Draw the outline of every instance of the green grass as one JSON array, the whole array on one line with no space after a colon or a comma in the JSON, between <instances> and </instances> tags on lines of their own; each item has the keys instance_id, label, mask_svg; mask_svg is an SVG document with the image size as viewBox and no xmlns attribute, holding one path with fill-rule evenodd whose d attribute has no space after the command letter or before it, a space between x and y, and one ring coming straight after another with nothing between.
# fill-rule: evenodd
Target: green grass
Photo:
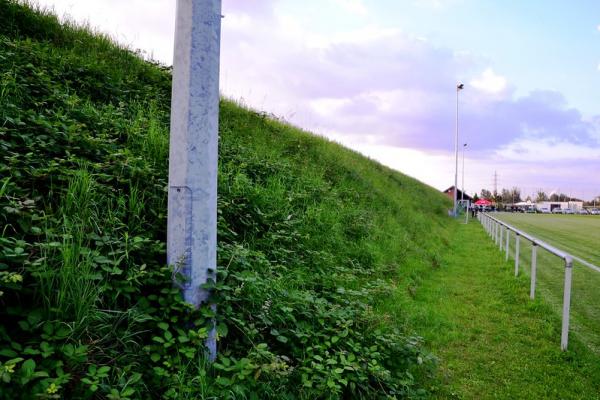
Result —
<instances>
[{"instance_id":1,"label":"green grass","mask_svg":"<svg viewBox=\"0 0 600 400\"><path fill-rule=\"evenodd\" d=\"M525 276L514 277L512 263L504 261L504 257L476 221L469 224L456 227L449 251L444 257L440 268L423 275L420 285L408 296L401 297L398 302L405 311L412 326L425 337L426 342L440 359L441 371L448 386L438 393L439 398L490 399L598 399L600 391L600 359L576 338L571 340L569 352L560 352L560 318L543 299L529 301L528 280Z\"/></svg>"},{"instance_id":2,"label":"green grass","mask_svg":"<svg viewBox=\"0 0 600 400\"><path fill-rule=\"evenodd\" d=\"M600 252L597 247L600 240L600 218L596 216L562 215L525 214L499 213L498 218L558 248L581 258L596 265L600 265ZM575 262L573 272L573 282L571 306L571 332L582 340L596 353L600 354L600 273L589 269L580 263ZM564 262L540 249L538 253L538 293L544 300L552 305L555 312L559 313L562 305L564 274ZM520 258L524 273L529 274L530 270L531 250L531 245L523 242ZM511 258L514 258L514 236L510 246Z\"/></svg>"}]
</instances>

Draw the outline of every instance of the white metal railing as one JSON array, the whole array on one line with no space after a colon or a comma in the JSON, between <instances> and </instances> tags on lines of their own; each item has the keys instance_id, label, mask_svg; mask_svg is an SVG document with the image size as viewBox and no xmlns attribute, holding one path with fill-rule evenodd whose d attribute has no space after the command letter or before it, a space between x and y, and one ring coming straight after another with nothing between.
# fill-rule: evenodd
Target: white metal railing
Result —
<instances>
[{"instance_id":1,"label":"white metal railing","mask_svg":"<svg viewBox=\"0 0 600 400\"><path fill-rule=\"evenodd\" d=\"M572 280L573 261L575 260L587 267L600 273L599 267L561 250L514 227L486 213L479 212L478 219L486 231L499 247L500 250L506 251L506 261L509 261L509 253L510 233L513 232L515 236L515 277L519 272L519 263L520 237L532 243L531 268L530 298L534 300L535 296L537 267L537 248L540 247L564 260L565 267L564 284L562 317L561 348L563 351L567 349L568 343L570 311Z\"/></svg>"}]
</instances>

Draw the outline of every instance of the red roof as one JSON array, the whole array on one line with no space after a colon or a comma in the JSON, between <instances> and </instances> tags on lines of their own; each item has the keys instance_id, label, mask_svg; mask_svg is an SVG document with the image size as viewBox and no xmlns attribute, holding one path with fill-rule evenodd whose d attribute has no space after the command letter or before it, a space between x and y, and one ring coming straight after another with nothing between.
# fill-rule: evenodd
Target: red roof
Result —
<instances>
[{"instance_id":1,"label":"red roof","mask_svg":"<svg viewBox=\"0 0 600 400\"><path fill-rule=\"evenodd\" d=\"M484 199L480 199L473 204L478 205L488 206L493 204L490 200Z\"/></svg>"}]
</instances>

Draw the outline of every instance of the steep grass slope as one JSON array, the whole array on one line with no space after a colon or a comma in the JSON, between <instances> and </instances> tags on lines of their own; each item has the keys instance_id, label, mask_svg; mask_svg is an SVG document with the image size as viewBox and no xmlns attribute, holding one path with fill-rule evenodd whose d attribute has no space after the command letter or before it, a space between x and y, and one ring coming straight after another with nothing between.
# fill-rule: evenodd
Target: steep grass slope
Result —
<instances>
[{"instance_id":1,"label":"steep grass slope","mask_svg":"<svg viewBox=\"0 0 600 400\"><path fill-rule=\"evenodd\" d=\"M217 363L207 366L201 346L214 313L210 308L190 309L172 286L172 271L165 264L166 203L170 70L144 61L102 37L73 26L61 26L55 18L8 0L0 0L0 309L0 398L397 398L426 396L430 386L431 358L423 353L417 338L403 336L402 311L390 306L388 298L412 279L405 269L438 267L448 236L447 200L435 190L339 146L224 100L221 105L220 145L218 282L213 285L220 353Z\"/></svg>"}]
</instances>

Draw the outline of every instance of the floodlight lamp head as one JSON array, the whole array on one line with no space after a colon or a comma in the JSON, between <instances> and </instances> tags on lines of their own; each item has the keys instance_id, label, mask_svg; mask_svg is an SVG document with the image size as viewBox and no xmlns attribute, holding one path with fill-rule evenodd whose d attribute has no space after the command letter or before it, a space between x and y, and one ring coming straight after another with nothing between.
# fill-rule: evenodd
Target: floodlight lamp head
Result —
<instances>
[{"instance_id":1,"label":"floodlight lamp head","mask_svg":"<svg viewBox=\"0 0 600 400\"><path fill-rule=\"evenodd\" d=\"M457 85L457 90L461 90L464 89L464 84L460 82Z\"/></svg>"}]
</instances>

